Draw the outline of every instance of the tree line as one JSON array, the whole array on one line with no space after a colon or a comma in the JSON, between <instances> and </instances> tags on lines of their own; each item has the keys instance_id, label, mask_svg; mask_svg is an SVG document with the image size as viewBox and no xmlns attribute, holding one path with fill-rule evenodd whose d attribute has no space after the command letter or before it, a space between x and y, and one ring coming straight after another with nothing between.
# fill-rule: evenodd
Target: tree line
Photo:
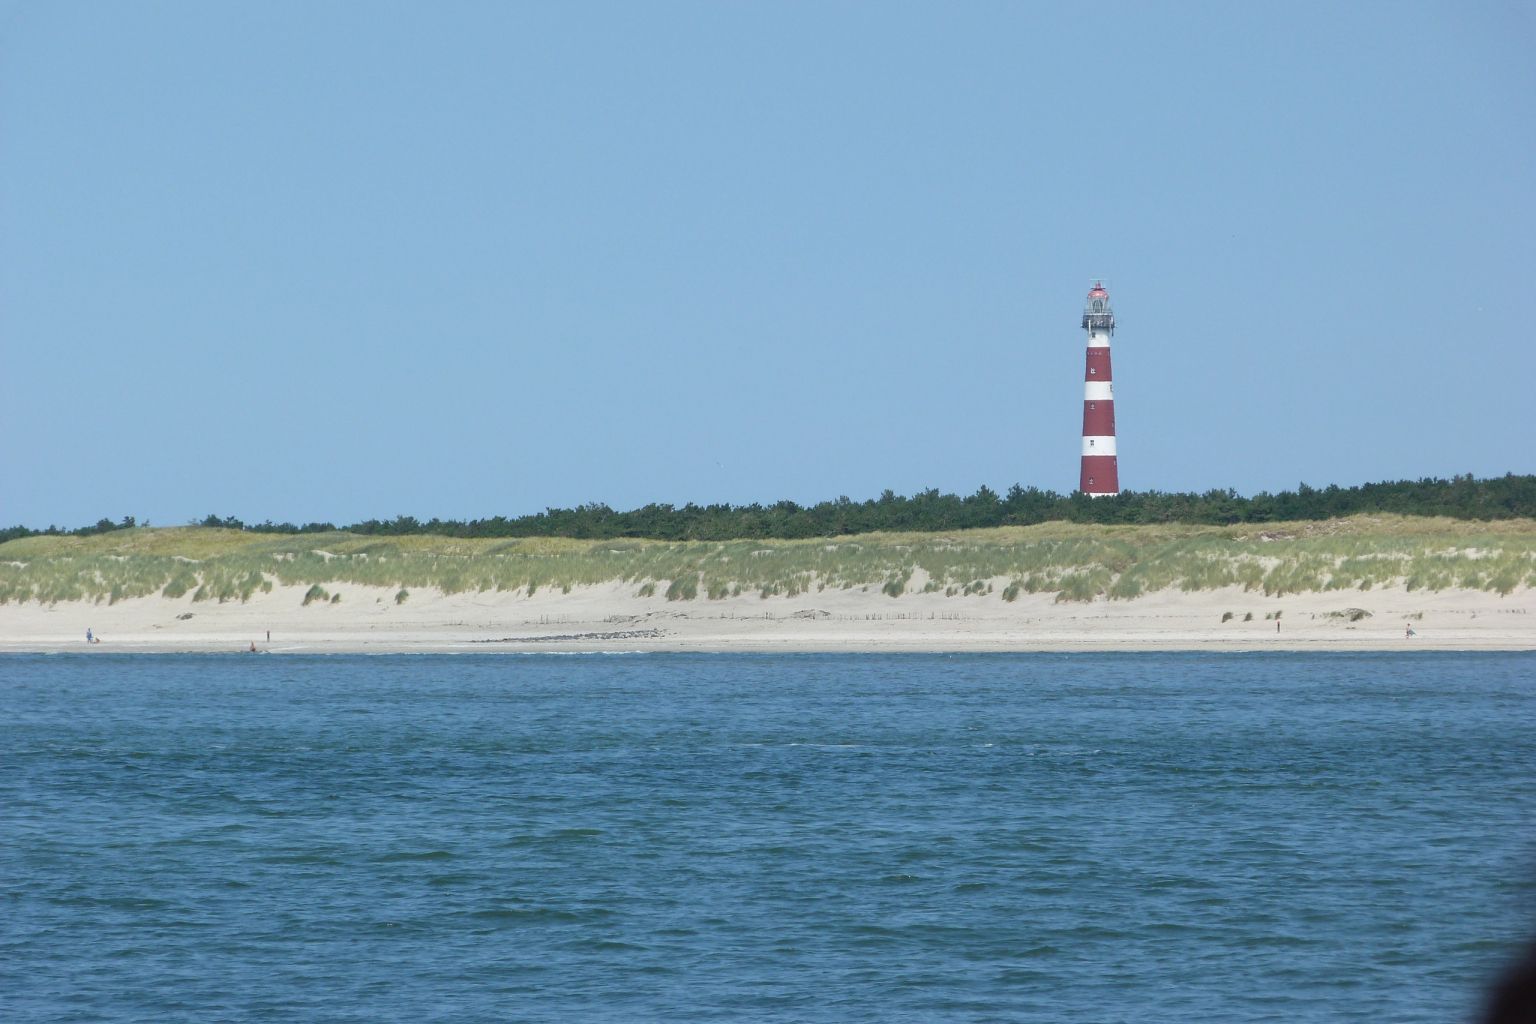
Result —
<instances>
[{"instance_id":1,"label":"tree line","mask_svg":"<svg viewBox=\"0 0 1536 1024\"><path fill-rule=\"evenodd\" d=\"M1127 491L1112 497L1091 497L1079 491L1068 495L1016 484L1002 495L983 485L972 495L943 494L934 488L903 497L889 490L864 502L842 497L808 506L785 500L771 504L654 504L619 512L600 502L520 516L459 521L401 516L340 526L325 522L248 524L237 518L211 515L190 525L276 534L331 532L338 529L357 534L388 536L423 534L470 538L560 537L582 539L731 540L745 538L814 538L882 531L930 532L1060 521L1099 524L1193 524L1220 525L1330 519L1366 512L1483 520L1536 517L1536 474L1479 479L1463 476L1316 488L1301 484L1296 490L1243 496L1230 489L1195 492ZM0 541L40 535L85 536L136 527L134 516L69 530L53 526L40 530L19 526L0 530Z\"/></svg>"}]
</instances>

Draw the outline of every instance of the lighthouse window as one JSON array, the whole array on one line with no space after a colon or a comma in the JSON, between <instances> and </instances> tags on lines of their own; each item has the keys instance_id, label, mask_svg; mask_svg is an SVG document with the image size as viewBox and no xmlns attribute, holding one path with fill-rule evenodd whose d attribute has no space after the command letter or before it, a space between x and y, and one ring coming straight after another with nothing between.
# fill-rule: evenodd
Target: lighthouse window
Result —
<instances>
[{"instance_id":1,"label":"lighthouse window","mask_svg":"<svg viewBox=\"0 0 1536 1024\"><path fill-rule=\"evenodd\" d=\"M1096 375L1096 368L1089 367L1089 371L1090 375Z\"/></svg>"},{"instance_id":2,"label":"lighthouse window","mask_svg":"<svg viewBox=\"0 0 1536 1024\"><path fill-rule=\"evenodd\" d=\"M1089 477L1087 482L1091 487L1095 482L1093 477Z\"/></svg>"},{"instance_id":3,"label":"lighthouse window","mask_svg":"<svg viewBox=\"0 0 1536 1024\"><path fill-rule=\"evenodd\" d=\"M1090 401L1089 406L1089 410L1096 410L1096 403Z\"/></svg>"},{"instance_id":4,"label":"lighthouse window","mask_svg":"<svg viewBox=\"0 0 1536 1024\"><path fill-rule=\"evenodd\" d=\"M1089 443L1090 447L1092 447L1096 446L1096 441L1090 438Z\"/></svg>"}]
</instances>

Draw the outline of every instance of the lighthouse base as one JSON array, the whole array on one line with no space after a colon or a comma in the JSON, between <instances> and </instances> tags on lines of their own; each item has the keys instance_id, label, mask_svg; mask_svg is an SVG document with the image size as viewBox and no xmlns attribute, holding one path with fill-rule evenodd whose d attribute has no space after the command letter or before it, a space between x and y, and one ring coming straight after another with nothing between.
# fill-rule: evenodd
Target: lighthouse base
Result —
<instances>
[{"instance_id":1,"label":"lighthouse base","mask_svg":"<svg viewBox=\"0 0 1536 1024\"><path fill-rule=\"evenodd\" d=\"M1117 460L1116 456L1082 456L1079 490L1092 496L1111 496L1119 494Z\"/></svg>"}]
</instances>

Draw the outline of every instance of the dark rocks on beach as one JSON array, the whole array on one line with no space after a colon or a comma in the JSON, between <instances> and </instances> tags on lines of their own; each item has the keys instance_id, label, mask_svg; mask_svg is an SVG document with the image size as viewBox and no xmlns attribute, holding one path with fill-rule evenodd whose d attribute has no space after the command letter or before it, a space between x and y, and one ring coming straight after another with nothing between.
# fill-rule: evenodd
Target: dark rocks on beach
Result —
<instances>
[{"instance_id":1,"label":"dark rocks on beach","mask_svg":"<svg viewBox=\"0 0 1536 1024\"><path fill-rule=\"evenodd\" d=\"M665 634L661 629L649 629L606 632L599 632L521 637L509 637L471 641L475 643L530 643L600 641L652 638L662 638Z\"/></svg>"}]
</instances>

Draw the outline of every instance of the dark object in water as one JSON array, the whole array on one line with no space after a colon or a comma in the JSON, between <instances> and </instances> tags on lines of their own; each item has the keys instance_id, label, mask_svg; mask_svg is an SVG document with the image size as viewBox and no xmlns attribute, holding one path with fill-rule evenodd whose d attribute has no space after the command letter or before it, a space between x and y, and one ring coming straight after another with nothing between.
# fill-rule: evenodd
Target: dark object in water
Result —
<instances>
[{"instance_id":1,"label":"dark object in water","mask_svg":"<svg viewBox=\"0 0 1536 1024\"><path fill-rule=\"evenodd\" d=\"M1499 981L1490 999L1484 1020L1486 1024L1536 1024L1536 943L1532 943L1525 951L1521 959L1506 971Z\"/></svg>"}]
</instances>

